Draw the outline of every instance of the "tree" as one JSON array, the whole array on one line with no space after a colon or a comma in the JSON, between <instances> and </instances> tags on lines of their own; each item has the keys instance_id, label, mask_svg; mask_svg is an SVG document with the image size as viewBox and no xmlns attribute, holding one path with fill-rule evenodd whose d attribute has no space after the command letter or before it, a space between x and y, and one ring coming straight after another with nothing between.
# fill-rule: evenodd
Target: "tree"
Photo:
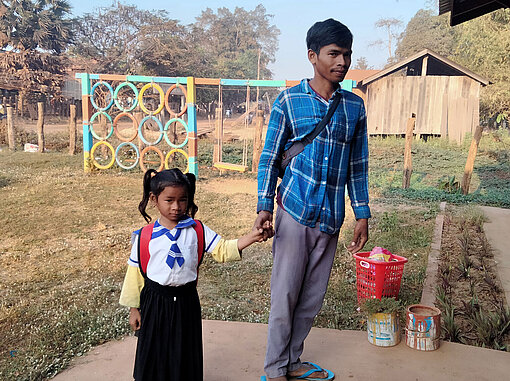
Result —
<instances>
[{"instance_id":1,"label":"tree","mask_svg":"<svg viewBox=\"0 0 510 381\"><path fill-rule=\"evenodd\" d=\"M377 20L375 24L376 27L385 29L387 36L387 41L379 40L374 42L375 45L381 45L385 44L388 49L388 61L392 60L393 54L393 46L394 46L393 42L398 39L400 35L397 31L401 28L402 24L401 20L394 18L382 18Z\"/></svg>"},{"instance_id":2,"label":"tree","mask_svg":"<svg viewBox=\"0 0 510 381\"><path fill-rule=\"evenodd\" d=\"M64 0L39 0L35 1L21 0L6 1L2 0L0 3L0 45L2 49L11 48L20 51L33 51L40 49L52 53L60 54L66 49L72 38L71 29L71 20L64 17L70 13L70 5Z\"/></svg>"},{"instance_id":3,"label":"tree","mask_svg":"<svg viewBox=\"0 0 510 381\"><path fill-rule=\"evenodd\" d=\"M369 70L374 69L372 68L374 67L369 65L367 60L366 57L362 56L357 59L355 64L353 67L353 69L365 70Z\"/></svg>"},{"instance_id":4,"label":"tree","mask_svg":"<svg viewBox=\"0 0 510 381\"><path fill-rule=\"evenodd\" d=\"M258 5L254 10L248 11L243 8L236 7L233 13L228 8L219 8L216 13L208 7L197 19L193 27L193 33L197 34L199 45L204 50L209 51L213 62L214 71L213 75L226 78L257 78L257 65L259 48L261 52L261 78L270 78L272 74L268 67L269 63L274 62L276 52L278 45L278 36L281 31L269 23L273 16L266 13L266 9L262 5Z\"/></svg>"},{"instance_id":5,"label":"tree","mask_svg":"<svg viewBox=\"0 0 510 381\"><path fill-rule=\"evenodd\" d=\"M75 34L75 46L70 50L73 56L90 60L94 63L88 69L95 72L126 74L140 74L140 63L138 59L142 35L141 31L149 27L157 28L162 25L170 25L165 11L150 11L140 10L136 6L126 5L119 2L111 6L99 8L93 13L87 13L75 19L73 23ZM162 34L166 30L161 30Z\"/></svg>"},{"instance_id":6,"label":"tree","mask_svg":"<svg viewBox=\"0 0 510 381\"><path fill-rule=\"evenodd\" d=\"M445 14L439 16L435 16L432 10L425 10L421 9L416 14L408 23L403 33L395 51L395 56L397 60L402 60L426 48L431 50L445 57L452 58L452 54L455 49L456 41L455 42L456 29L449 26L449 15Z\"/></svg>"},{"instance_id":7,"label":"tree","mask_svg":"<svg viewBox=\"0 0 510 381\"><path fill-rule=\"evenodd\" d=\"M493 84L482 89L481 94L481 113L488 117L495 118L499 115L510 115L510 9L502 9L469 21L457 26L458 30L457 43L454 53L456 61L474 71L490 79Z\"/></svg>"},{"instance_id":8,"label":"tree","mask_svg":"<svg viewBox=\"0 0 510 381\"><path fill-rule=\"evenodd\" d=\"M61 54L72 40L71 21L65 17L70 13L70 7L66 0L39 0L35 1L23 0L0 1L0 48L4 54L0 54L0 67L5 79L17 85L22 96L27 95L37 97L41 94L53 94L53 96L58 97L65 69L65 59Z\"/></svg>"}]
</instances>

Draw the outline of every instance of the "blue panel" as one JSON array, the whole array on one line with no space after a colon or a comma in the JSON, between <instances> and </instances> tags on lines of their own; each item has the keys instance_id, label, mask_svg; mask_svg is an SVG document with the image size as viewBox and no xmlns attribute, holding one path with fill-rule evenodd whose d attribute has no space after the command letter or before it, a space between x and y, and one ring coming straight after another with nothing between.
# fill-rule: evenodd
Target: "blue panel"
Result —
<instances>
[{"instance_id":1,"label":"blue panel","mask_svg":"<svg viewBox=\"0 0 510 381\"><path fill-rule=\"evenodd\" d=\"M285 87L286 85L286 81L272 80L248 80L250 86L269 87Z\"/></svg>"},{"instance_id":2,"label":"blue panel","mask_svg":"<svg viewBox=\"0 0 510 381\"><path fill-rule=\"evenodd\" d=\"M249 81L248 80L230 79L221 79L220 82L221 85L236 86L247 86Z\"/></svg>"},{"instance_id":3,"label":"blue panel","mask_svg":"<svg viewBox=\"0 0 510 381\"><path fill-rule=\"evenodd\" d=\"M84 152L90 152L91 149L93 144L93 140L92 135L90 132L88 121L87 122L83 124L83 148Z\"/></svg>"}]
</instances>

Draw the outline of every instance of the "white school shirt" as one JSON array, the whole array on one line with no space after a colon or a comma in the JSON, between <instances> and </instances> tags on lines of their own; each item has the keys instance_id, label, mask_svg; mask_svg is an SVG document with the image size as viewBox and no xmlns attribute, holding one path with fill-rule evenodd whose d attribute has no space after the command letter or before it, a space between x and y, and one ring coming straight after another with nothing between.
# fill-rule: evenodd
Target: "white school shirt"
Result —
<instances>
[{"instance_id":1,"label":"white school shirt","mask_svg":"<svg viewBox=\"0 0 510 381\"><path fill-rule=\"evenodd\" d=\"M174 229L170 230L164 227L159 223L159 219L155 222L151 240L149 242L149 246L150 258L147 267L146 273L148 278L162 285L169 286L179 286L197 280L198 251L198 240L197 235L193 227L195 223L193 219L188 218L180 221ZM205 245L205 252L212 252L222 237L220 236L204 224ZM138 242L140 233L140 229L132 233L131 243L132 242L131 254L128 260L128 265L138 267ZM185 259L181 266L176 259L171 267L167 263L168 255L176 257L175 253L170 252L170 249L175 242L182 253L177 255ZM171 236L176 237L178 228L181 232L176 240L174 240L164 233L169 232Z\"/></svg>"}]
</instances>

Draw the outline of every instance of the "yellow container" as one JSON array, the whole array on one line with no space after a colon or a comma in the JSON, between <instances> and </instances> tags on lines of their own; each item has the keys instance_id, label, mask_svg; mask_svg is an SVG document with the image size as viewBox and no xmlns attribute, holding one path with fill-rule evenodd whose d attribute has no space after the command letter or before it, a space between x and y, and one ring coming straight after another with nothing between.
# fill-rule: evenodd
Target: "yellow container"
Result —
<instances>
[{"instance_id":1,"label":"yellow container","mask_svg":"<svg viewBox=\"0 0 510 381\"><path fill-rule=\"evenodd\" d=\"M394 346L400 343L401 336L400 333L400 325L397 311L392 313L377 313L368 315L367 325L368 341L372 344L385 347Z\"/></svg>"}]
</instances>

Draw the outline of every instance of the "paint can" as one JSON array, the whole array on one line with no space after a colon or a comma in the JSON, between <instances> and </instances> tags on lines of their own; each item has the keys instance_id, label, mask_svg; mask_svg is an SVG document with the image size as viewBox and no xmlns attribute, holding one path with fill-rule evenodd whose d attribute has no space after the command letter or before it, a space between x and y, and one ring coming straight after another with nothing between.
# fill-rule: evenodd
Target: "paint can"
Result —
<instances>
[{"instance_id":1,"label":"paint can","mask_svg":"<svg viewBox=\"0 0 510 381\"><path fill-rule=\"evenodd\" d=\"M400 341L400 325L397 311L392 313L377 313L368 315L367 324L368 341L373 345L387 347L397 345Z\"/></svg>"},{"instance_id":2,"label":"paint can","mask_svg":"<svg viewBox=\"0 0 510 381\"><path fill-rule=\"evenodd\" d=\"M441 312L438 308L429 306L416 304L417 305L412 305L407 308L406 325L406 344L411 348L424 351L432 351L439 348L441 331Z\"/></svg>"}]
</instances>

